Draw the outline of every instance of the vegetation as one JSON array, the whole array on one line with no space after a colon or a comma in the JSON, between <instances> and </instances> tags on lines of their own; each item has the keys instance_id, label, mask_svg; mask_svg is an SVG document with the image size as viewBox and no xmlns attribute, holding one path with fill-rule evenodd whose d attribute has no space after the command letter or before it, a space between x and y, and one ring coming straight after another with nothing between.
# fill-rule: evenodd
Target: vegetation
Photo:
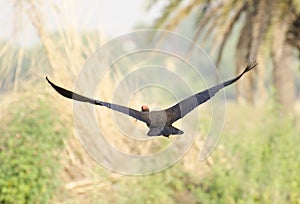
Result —
<instances>
[{"instance_id":1,"label":"vegetation","mask_svg":"<svg viewBox=\"0 0 300 204\"><path fill-rule=\"evenodd\" d=\"M61 119L54 117L53 108L42 98L31 95L22 104L15 102L8 106L6 113L9 117L1 124L0 179L0 203L47 203L54 199L70 203L80 203L84 202L95 203L222 203L299 203L300 180L299 141L300 121L295 118L277 118L273 105L267 110L251 107L236 106L235 104L229 104L225 127L221 140L210 158L213 162L209 167L205 161L199 162L197 158L199 151L194 146L180 162L162 172L146 176L119 176L97 165L90 165L83 171L92 172L91 181L81 186L75 186L59 191L64 186L68 186L68 183L58 182L60 177L65 176L65 172L60 168L61 160L68 160L68 156L60 153L62 149L62 140L67 130L63 131L60 123ZM78 158L83 157L91 164L91 160L78 151ZM186 162L192 162L192 169L186 167ZM209 120L209 115L202 120ZM81 194L76 193L80 189ZM85 195L83 199L80 194Z\"/></svg>"},{"instance_id":2,"label":"vegetation","mask_svg":"<svg viewBox=\"0 0 300 204\"><path fill-rule=\"evenodd\" d=\"M42 14L60 11L53 1L50 7L40 6L44 1L23 0L13 2L19 16L27 16L40 39L40 43L35 46L25 48L7 41L1 42L0 47L0 98L0 203L96 203L246 203L300 203L300 169L299 146L300 118L299 107L291 114L282 114L278 100L265 102L263 106L247 106L230 101L227 106L224 130L221 139L212 154L204 161L198 160L203 138L209 127L211 117L205 107L201 106L201 132L191 148L178 163L161 172L145 176L126 176L117 174L97 164L86 152L75 135L70 102L57 96L46 83L44 76L49 73L58 83L62 82L67 87L72 87L76 77L85 60L99 45L101 36L99 30L76 32L72 29L62 29L49 34ZM224 45L234 24L243 26L250 18L260 23L256 10L261 15L263 9L272 9L266 6L266 1L242 1L246 4L236 3L241 1L228 0L223 4L211 4L215 1L205 1L205 5L199 5L202 1L190 1L195 3L180 5L180 1L168 1L167 9L156 26L161 26L171 17L175 17L168 28L173 29L193 8L203 9L201 18L207 19L206 36L212 28L223 32L216 37L226 37L215 41ZM129 153L140 154L147 150L154 152L163 146L167 146L176 136L169 139L156 137L148 146L147 141L134 141L122 138L120 132L112 129L112 123L107 122L111 111L101 110L101 118L107 119L98 123L109 128L104 130L107 135L114 135L106 139ZM282 13L287 13L287 2L293 2L293 15L299 13L299 2L296 6L297 1L289 1L271 5ZM109 80L102 91L104 97L111 97L113 82ZM267 49L261 41L246 52L258 52L258 47ZM273 30L264 28L264 38L258 38L267 41ZM272 77L266 73L265 78L258 77L261 85L266 81L270 83ZM236 17L242 13L251 16L243 22ZM251 28L263 26L263 24L252 24ZM238 30L234 32L239 34L246 31ZM293 33L299 32L294 25ZM245 55L236 58L245 60ZM227 24L219 20L228 19ZM279 90L275 85L274 94ZM218 47L219 55L223 48ZM252 3L259 2L257 7ZM159 1L151 0L153 4ZM230 18L216 18L220 16ZM293 39L294 44L299 41ZM269 54L266 61L270 61ZM274 12L265 12L271 15ZM278 26L280 20L274 25ZM283 82L278 84L287 85Z\"/></svg>"},{"instance_id":3,"label":"vegetation","mask_svg":"<svg viewBox=\"0 0 300 204\"><path fill-rule=\"evenodd\" d=\"M59 122L54 117L53 108L43 100L38 98L31 94L30 98L26 97L22 99L22 103L15 102L7 107L8 109L2 112L9 117L1 124L0 131L0 203L46 203L50 201L59 185L58 178L58 172L60 165L59 151L62 146L62 139L65 132L59 129Z\"/></svg>"},{"instance_id":4,"label":"vegetation","mask_svg":"<svg viewBox=\"0 0 300 204\"><path fill-rule=\"evenodd\" d=\"M116 183L113 201L117 203L225 203L299 203L300 199L299 191L300 189L300 180L298 176L300 172L300 162L299 155L300 151L297 147L300 141L298 134L300 129L299 124L295 127L295 120L290 118L280 119L274 116L273 111L269 112L267 111L263 112L254 108L246 110L245 107L230 104L230 115L226 121L226 127L220 142L212 155L214 162L205 176L198 176L198 171L204 171L206 165L205 162L193 161L193 165L198 166L193 171L184 168L183 161L168 169L159 173L147 176L122 178ZM192 156L189 152L186 157Z\"/></svg>"},{"instance_id":5,"label":"vegetation","mask_svg":"<svg viewBox=\"0 0 300 204\"><path fill-rule=\"evenodd\" d=\"M228 131L225 131L219 146L225 149L214 152L215 163L212 167L212 171L211 175L204 179L193 191L197 196L197 198L205 203L299 203L300 197L298 193L299 189L300 180L297 175L300 164L298 156L300 152L296 145L300 140L298 136L299 126L295 127L293 118L278 119L273 112L267 112L260 114L253 110L257 115L253 115L244 110L238 109L240 113L234 112L236 118L231 118L228 120L234 120Z\"/></svg>"},{"instance_id":6,"label":"vegetation","mask_svg":"<svg viewBox=\"0 0 300 204\"><path fill-rule=\"evenodd\" d=\"M156 21L154 27L170 30L175 30L179 24L192 14L195 15L194 19L196 32L193 32L193 40L202 44L210 43L210 51L212 56L215 60L217 67L221 64L221 60L225 53L225 46L232 35L237 35L237 42L234 49L236 51L234 60L237 68L236 72L240 72L241 65L246 63L249 59L253 58L257 59L261 67L257 69L255 79L253 73L244 84L238 82L237 95L238 99L245 99L249 102L253 103L258 100L265 103L266 97L266 88L263 82L272 76L272 83L276 90L276 101L281 104L284 111L291 110L290 108L293 104L295 95L295 85L293 81L293 74L295 65L297 59L294 56L294 50L299 49L300 35L299 23L300 15L300 4L295 0L288 1L272 0L246 0L242 1L236 0L213 1L199 0L193 0L185 2L178 0L168 0L160 17ZM272 75L267 77L266 73L267 64L272 67ZM149 9L156 5L159 1L149 1ZM238 33L234 32L236 27L240 27ZM254 97L255 93L259 96L258 99Z\"/></svg>"}]
</instances>

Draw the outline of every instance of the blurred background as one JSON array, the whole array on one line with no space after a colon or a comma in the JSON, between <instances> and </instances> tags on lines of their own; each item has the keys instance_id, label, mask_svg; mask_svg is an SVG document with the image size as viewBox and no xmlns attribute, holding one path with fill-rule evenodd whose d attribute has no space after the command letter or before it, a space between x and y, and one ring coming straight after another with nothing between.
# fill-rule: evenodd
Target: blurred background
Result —
<instances>
[{"instance_id":1,"label":"blurred background","mask_svg":"<svg viewBox=\"0 0 300 204\"><path fill-rule=\"evenodd\" d=\"M300 91L299 57L300 43L300 1L294 0L285 1L277 0L165 0L127 1L105 0L66 0L62 1L30 0L0 0L0 120L0 203L300 203L300 151L299 144L300 123L299 119L300 111L299 95ZM126 176L115 173L97 164L85 151L75 134L72 112L72 102L59 97L45 81L46 74L63 86L72 88L80 71L86 60L99 46L118 36L136 30L149 28L162 29L176 32L197 42L212 58L224 79L240 73L245 64L251 59L257 59L259 65L240 82L225 90L228 97L226 115L222 136L214 152L204 161L199 161L199 154L211 117L205 106L203 107L199 135L190 149L179 162L164 171L146 176ZM170 143L173 139L159 138L141 146L118 136L119 132L110 132L114 137L109 139L130 152L140 154L146 150L154 151ZM109 96L113 91L107 86L102 92ZM142 99L135 103L142 104Z\"/></svg>"}]
</instances>

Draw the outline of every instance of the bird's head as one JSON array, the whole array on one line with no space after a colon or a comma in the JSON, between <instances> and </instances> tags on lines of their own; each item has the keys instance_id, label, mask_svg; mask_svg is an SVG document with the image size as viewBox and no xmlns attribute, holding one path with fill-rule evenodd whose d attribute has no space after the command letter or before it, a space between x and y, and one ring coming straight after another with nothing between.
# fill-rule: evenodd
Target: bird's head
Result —
<instances>
[{"instance_id":1,"label":"bird's head","mask_svg":"<svg viewBox=\"0 0 300 204\"><path fill-rule=\"evenodd\" d=\"M141 111L144 112L149 112L149 107L145 105L144 105L142 106L141 107Z\"/></svg>"}]
</instances>

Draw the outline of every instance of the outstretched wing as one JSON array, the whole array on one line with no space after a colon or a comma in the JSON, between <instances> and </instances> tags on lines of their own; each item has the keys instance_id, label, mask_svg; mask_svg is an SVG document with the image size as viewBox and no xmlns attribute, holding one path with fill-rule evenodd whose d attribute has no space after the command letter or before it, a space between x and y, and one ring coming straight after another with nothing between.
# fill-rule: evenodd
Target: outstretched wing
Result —
<instances>
[{"instance_id":1,"label":"outstretched wing","mask_svg":"<svg viewBox=\"0 0 300 204\"><path fill-rule=\"evenodd\" d=\"M194 109L201 104L207 101L212 97L221 89L235 82L241 78L244 74L254 68L257 64L255 60L251 61L250 61L245 69L241 74L234 78L225 82L212 87L204 91L198 93L181 101L173 106L165 110L168 118L168 122L171 124L179 119L183 117Z\"/></svg>"},{"instance_id":2,"label":"outstretched wing","mask_svg":"<svg viewBox=\"0 0 300 204\"><path fill-rule=\"evenodd\" d=\"M96 105L104 106L111 109L122 113L128 115L148 124L150 123L149 117L148 113L140 111L138 111L134 109L119 105L115 104L113 104L97 100L80 95L71 91L65 89L56 85L49 80L47 76L46 79L48 82L58 93L67 98L72 99L77 101L86 102Z\"/></svg>"}]
</instances>

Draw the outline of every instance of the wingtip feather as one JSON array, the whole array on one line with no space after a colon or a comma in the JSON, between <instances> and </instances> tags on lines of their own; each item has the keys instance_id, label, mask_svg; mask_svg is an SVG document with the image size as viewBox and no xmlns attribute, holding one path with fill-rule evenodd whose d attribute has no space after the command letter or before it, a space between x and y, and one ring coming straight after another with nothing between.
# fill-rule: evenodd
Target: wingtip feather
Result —
<instances>
[{"instance_id":1,"label":"wingtip feather","mask_svg":"<svg viewBox=\"0 0 300 204\"><path fill-rule=\"evenodd\" d=\"M46 77L45 77L48 83L52 85L53 84L49 79L47 75Z\"/></svg>"},{"instance_id":2,"label":"wingtip feather","mask_svg":"<svg viewBox=\"0 0 300 204\"><path fill-rule=\"evenodd\" d=\"M257 63L256 59L251 60L249 61L247 66L244 72L245 73L251 70L255 67L256 67L258 63Z\"/></svg>"}]
</instances>

